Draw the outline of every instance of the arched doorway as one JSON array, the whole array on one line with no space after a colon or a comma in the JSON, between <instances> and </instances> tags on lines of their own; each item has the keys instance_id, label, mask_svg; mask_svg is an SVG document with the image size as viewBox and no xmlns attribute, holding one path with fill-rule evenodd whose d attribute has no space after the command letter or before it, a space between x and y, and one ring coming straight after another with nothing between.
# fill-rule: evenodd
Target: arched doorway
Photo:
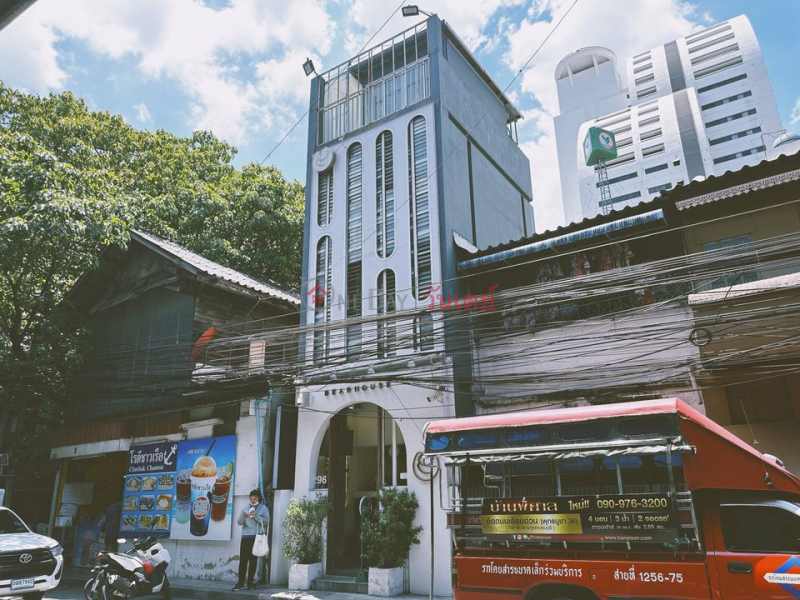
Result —
<instances>
[{"instance_id":1,"label":"arched doorway","mask_svg":"<svg viewBox=\"0 0 800 600\"><path fill-rule=\"evenodd\" d=\"M359 503L363 497L371 497L374 505L381 487L406 486L408 481L406 448L400 428L388 412L372 403L353 404L332 416L320 448L314 479L315 490L327 489L332 508L328 523L327 556L327 572L335 574L356 574L360 564L360 530Z\"/></svg>"}]
</instances>

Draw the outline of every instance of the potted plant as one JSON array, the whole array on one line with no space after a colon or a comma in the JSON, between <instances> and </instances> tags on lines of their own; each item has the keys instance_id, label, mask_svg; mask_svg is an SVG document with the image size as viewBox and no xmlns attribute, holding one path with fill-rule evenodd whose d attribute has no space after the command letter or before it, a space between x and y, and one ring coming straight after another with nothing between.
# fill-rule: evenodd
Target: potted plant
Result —
<instances>
[{"instance_id":1,"label":"potted plant","mask_svg":"<svg viewBox=\"0 0 800 600\"><path fill-rule=\"evenodd\" d=\"M313 499L305 497L301 499L291 498L283 525L285 540L284 553L286 557L295 562L290 568L289 577L289 589L309 590L311 583L322 575L322 559L324 550L323 525L330 508L330 503L326 496L320 495Z\"/></svg>"},{"instance_id":2,"label":"potted plant","mask_svg":"<svg viewBox=\"0 0 800 600\"><path fill-rule=\"evenodd\" d=\"M411 546L420 543L418 536L423 527L412 527L419 505L415 493L404 490L385 488L379 493L379 509L373 517L364 521L361 533L366 562L369 566L368 585L368 594L376 596L397 596L404 592L403 566L408 557Z\"/></svg>"}]
</instances>

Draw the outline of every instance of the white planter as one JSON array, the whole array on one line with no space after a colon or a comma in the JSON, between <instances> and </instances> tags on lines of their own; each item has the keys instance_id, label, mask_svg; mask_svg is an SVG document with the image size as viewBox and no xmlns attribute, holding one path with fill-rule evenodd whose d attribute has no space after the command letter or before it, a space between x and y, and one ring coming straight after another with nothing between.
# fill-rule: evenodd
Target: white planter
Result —
<instances>
[{"instance_id":1,"label":"white planter","mask_svg":"<svg viewBox=\"0 0 800 600\"><path fill-rule=\"evenodd\" d=\"M322 576L322 563L302 564L294 564L290 567L288 587L294 590L306 590L310 589L311 583L316 579Z\"/></svg>"},{"instance_id":2,"label":"white planter","mask_svg":"<svg viewBox=\"0 0 800 600\"><path fill-rule=\"evenodd\" d=\"M368 577L368 592L370 596L391 597L401 595L404 591L403 567L384 569L370 567Z\"/></svg>"}]
</instances>

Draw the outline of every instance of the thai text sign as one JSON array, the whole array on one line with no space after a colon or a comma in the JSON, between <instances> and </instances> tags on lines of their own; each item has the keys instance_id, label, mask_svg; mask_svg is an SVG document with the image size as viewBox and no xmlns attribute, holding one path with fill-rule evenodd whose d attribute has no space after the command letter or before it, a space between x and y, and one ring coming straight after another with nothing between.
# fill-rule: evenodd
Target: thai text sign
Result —
<instances>
[{"instance_id":1,"label":"thai text sign","mask_svg":"<svg viewBox=\"0 0 800 600\"><path fill-rule=\"evenodd\" d=\"M504 541L570 540L595 541L653 541L674 542L678 536L671 497L665 494L640 494L634 495L569 496L555 497L484 499L482 505L481 524L484 535L489 539Z\"/></svg>"},{"instance_id":2,"label":"thai text sign","mask_svg":"<svg viewBox=\"0 0 800 600\"><path fill-rule=\"evenodd\" d=\"M176 469L178 446L177 442L164 441L163 442L144 444L131 446L129 453L128 468L127 472L129 475L146 473L163 472L174 472Z\"/></svg>"}]
</instances>

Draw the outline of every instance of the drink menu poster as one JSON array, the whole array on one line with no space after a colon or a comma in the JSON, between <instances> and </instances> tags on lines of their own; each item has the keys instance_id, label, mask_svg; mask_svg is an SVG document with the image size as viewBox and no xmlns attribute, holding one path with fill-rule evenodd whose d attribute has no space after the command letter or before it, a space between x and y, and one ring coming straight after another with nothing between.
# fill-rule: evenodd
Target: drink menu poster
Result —
<instances>
[{"instance_id":1,"label":"drink menu poster","mask_svg":"<svg viewBox=\"0 0 800 600\"><path fill-rule=\"evenodd\" d=\"M176 484L176 469L179 450L179 442L163 442L130 446L128 468L124 480L120 537L131 538L141 538L151 536L166 537L170 535Z\"/></svg>"},{"instance_id":2,"label":"drink menu poster","mask_svg":"<svg viewBox=\"0 0 800 600\"><path fill-rule=\"evenodd\" d=\"M179 442L175 494L172 510L172 523L170 537L176 539L222 541L231 539L233 518L233 497L236 455L236 435L191 440Z\"/></svg>"}]
</instances>

